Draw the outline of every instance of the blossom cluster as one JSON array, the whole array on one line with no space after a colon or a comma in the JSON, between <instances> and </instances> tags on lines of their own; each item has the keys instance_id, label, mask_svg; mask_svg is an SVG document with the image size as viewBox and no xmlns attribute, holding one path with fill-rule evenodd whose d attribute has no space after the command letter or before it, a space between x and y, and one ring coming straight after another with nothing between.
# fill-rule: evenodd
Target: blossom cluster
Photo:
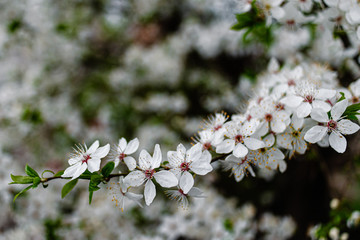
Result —
<instances>
[{"instance_id":1,"label":"blossom cluster","mask_svg":"<svg viewBox=\"0 0 360 240\"><path fill-rule=\"evenodd\" d=\"M285 171L287 167L285 159L286 155L290 158L297 154L304 154L310 145L316 143L322 147L330 147L340 154L346 151L347 141L344 135L353 134L360 129L359 125L353 121L357 115L358 107L354 113L348 109L356 107L360 96L360 79L350 85L348 89L340 88L335 74L327 68L313 64L306 64L294 66L281 66L276 60L272 59L269 64L267 73L262 75L254 92L254 96L242 113L232 115L231 119L224 113L218 113L211 117L205 123L202 130L195 139L195 143L190 149L186 149L182 144L178 145L176 151L167 151L167 160L163 160L159 144L155 145L152 157L147 150L141 150L137 161L131 155L139 149L139 140L136 138L127 143L126 139L121 138L110 154L110 145L99 147L98 141L92 144L90 148L78 148L69 160L70 167L66 169L62 177L71 177L75 179L87 170L92 173L100 169L101 159L108 155L108 161L114 161L115 165L125 165L128 171L120 179L118 191L122 193L121 199L115 200L123 210L125 196L141 205L142 195L131 193L128 189L144 186L144 197L146 205L151 205L156 195L155 181L163 188L178 188L165 191L170 198L178 200L184 208L188 208L188 197L203 197L202 191L195 187L194 175L207 175L213 170L212 161L212 155L218 156L226 169L231 170L237 181L241 181L248 172L255 177L254 167Z\"/></svg>"}]
</instances>

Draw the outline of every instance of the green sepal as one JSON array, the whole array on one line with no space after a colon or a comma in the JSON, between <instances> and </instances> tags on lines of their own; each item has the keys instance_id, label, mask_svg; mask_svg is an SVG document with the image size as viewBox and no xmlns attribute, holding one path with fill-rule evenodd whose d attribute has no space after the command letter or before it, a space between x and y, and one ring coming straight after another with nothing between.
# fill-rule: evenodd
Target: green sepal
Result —
<instances>
[{"instance_id":1,"label":"green sepal","mask_svg":"<svg viewBox=\"0 0 360 240\"><path fill-rule=\"evenodd\" d=\"M31 177L39 177L39 174L27 164L26 163L25 170L26 174Z\"/></svg>"},{"instance_id":2,"label":"green sepal","mask_svg":"<svg viewBox=\"0 0 360 240\"><path fill-rule=\"evenodd\" d=\"M22 190L14 196L13 202L15 202L16 199L23 193L24 193L33 187L33 185L31 185Z\"/></svg>"},{"instance_id":3,"label":"green sepal","mask_svg":"<svg viewBox=\"0 0 360 240\"><path fill-rule=\"evenodd\" d=\"M115 163L111 161L112 162L108 162L102 169L101 172L104 177L108 177L111 173L115 167Z\"/></svg>"},{"instance_id":4,"label":"green sepal","mask_svg":"<svg viewBox=\"0 0 360 240\"><path fill-rule=\"evenodd\" d=\"M89 205L91 205L93 195L93 191L90 191L89 194Z\"/></svg>"},{"instance_id":5,"label":"green sepal","mask_svg":"<svg viewBox=\"0 0 360 240\"><path fill-rule=\"evenodd\" d=\"M339 102L345 99L345 94L342 92L340 92L341 97L339 98L337 102Z\"/></svg>"},{"instance_id":6,"label":"green sepal","mask_svg":"<svg viewBox=\"0 0 360 240\"><path fill-rule=\"evenodd\" d=\"M75 180L72 180L65 184L63 188L62 187L61 196L63 198L74 188L78 181L78 179L73 179Z\"/></svg>"},{"instance_id":7,"label":"green sepal","mask_svg":"<svg viewBox=\"0 0 360 240\"><path fill-rule=\"evenodd\" d=\"M28 176L12 175L11 173L11 179L14 181L8 184L29 184L33 183L33 177Z\"/></svg>"}]
</instances>

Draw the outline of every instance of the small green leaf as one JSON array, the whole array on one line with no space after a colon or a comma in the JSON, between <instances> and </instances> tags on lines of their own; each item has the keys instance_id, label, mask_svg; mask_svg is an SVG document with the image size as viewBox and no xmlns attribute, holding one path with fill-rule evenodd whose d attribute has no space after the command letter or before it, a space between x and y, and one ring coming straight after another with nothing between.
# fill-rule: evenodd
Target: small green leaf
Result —
<instances>
[{"instance_id":1,"label":"small green leaf","mask_svg":"<svg viewBox=\"0 0 360 240\"><path fill-rule=\"evenodd\" d=\"M338 100L337 102L339 102L345 99L345 96L343 92L340 92L341 96Z\"/></svg>"},{"instance_id":2,"label":"small green leaf","mask_svg":"<svg viewBox=\"0 0 360 240\"><path fill-rule=\"evenodd\" d=\"M78 181L78 179L74 179L74 180L69 181L71 182L66 183L62 189L61 193L61 197L63 198L74 188Z\"/></svg>"},{"instance_id":3,"label":"small green leaf","mask_svg":"<svg viewBox=\"0 0 360 240\"><path fill-rule=\"evenodd\" d=\"M89 194L89 205L91 205L93 195L93 191L90 191Z\"/></svg>"},{"instance_id":4,"label":"small green leaf","mask_svg":"<svg viewBox=\"0 0 360 240\"><path fill-rule=\"evenodd\" d=\"M62 175L63 175L64 171L65 170L62 170L58 172L52 177L58 177Z\"/></svg>"},{"instance_id":5,"label":"small green leaf","mask_svg":"<svg viewBox=\"0 0 360 240\"><path fill-rule=\"evenodd\" d=\"M111 161L112 162L108 162L102 169L101 172L104 177L108 177L111 173L113 170L115 166L115 163Z\"/></svg>"},{"instance_id":6,"label":"small green leaf","mask_svg":"<svg viewBox=\"0 0 360 240\"><path fill-rule=\"evenodd\" d=\"M39 177L39 174L27 164L26 163L25 170L26 174L31 177Z\"/></svg>"},{"instance_id":7,"label":"small green leaf","mask_svg":"<svg viewBox=\"0 0 360 240\"><path fill-rule=\"evenodd\" d=\"M41 181L40 177L35 177L33 180L33 188L35 188L39 185Z\"/></svg>"},{"instance_id":8,"label":"small green leaf","mask_svg":"<svg viewBox=\"0 0 360 240\"><path fill-rule=\"evenodd\" d=\"M14 196L13 202L15 202L15 201L18 197L19 196L23 193L24 193L30 189L31 187L32 189L32 185L31 185L27 187Z\"/></svg>"},{"instance_id":9,"label":"small green leaf","mask_svg":"<svg viewBox=\"0 0 360 240\"><path fill-rule=\"evenodd\" d=\"M12 178L13 182L9 184L28 184L33 183L33 177L27 176L20 176L12 175L11 173L11 180Z\"/></svg>"},{"instance_id":10,"label":"small green leaf","mask_svg":"<svg viewBox=\"0 0 360 240\"><path fill-rule=\"evenodd\" d=\"M52 173L54 176L55 174L53 171L49 170L44 170L41 175L42 178L44 178L43 175L47 172Z\"/></svg>"}]
</instances>

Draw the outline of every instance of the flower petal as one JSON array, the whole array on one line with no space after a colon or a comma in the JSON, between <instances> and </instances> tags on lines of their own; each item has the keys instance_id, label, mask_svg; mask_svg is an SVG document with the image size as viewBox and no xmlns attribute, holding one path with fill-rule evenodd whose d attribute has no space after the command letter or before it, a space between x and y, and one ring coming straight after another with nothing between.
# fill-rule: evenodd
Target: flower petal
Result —
<instances>
[{"instance_id":1,"label":"flower petal","mask_svg":"<svg viewBox=\"0 0 360 240\"><path fill-rule=\"evenodd\" d=\"M315 96L316 99L320 99L323 100L329 99L335 96L336 94L336 90L326 89L319 89L316 95Z\"/></svg>"},{"instance_id":2,"label":"flower petal","mask_svg":"<svg viewBox=\"0 0 360 240\"><path fill-rule=\"evenodd\" d=\"M341 101L336 103L331 110L331 113L332 119L336 120L334 121L338 120L345 111L348 105L348 101L349 100L345 99Z\"/></svg>"},{"instance_id":3,"label":"flower petal","mask_svg":"<svg viewBox=\"0 0 360 240\"><path fill-rule=\"evenodd\" d=\"M133 171L136 167L136 161L133 157L129 156L127 157L126 158L125 156L124 161L130 171Z\"/></svg>"},{"instance_id":4,"label":"flower petal","mask_svg":"<svg viewBox=\"0 0 360 240\"><path fill-rule=\"evenodd\" d=\"M118 147L120 148L121 152L124 152L127 146L127 142L125 138L121 138L119 141L119 143Z\"/></svg>"},{"instance_id":5,"label":"flower petal","mask_svg":"<svg viewBox=\"0 0 360 240\"><path fill-rule=\"evenodd\" d=\"M244 139L244 144L247 145L245 146L251 150L255 150L265 147L265 145L263 141L253 138L249 137L251 138L248 138Z\"/></svg>"},{"instance_id":6,"label":"flower petal","mask_svg":"<svg viewBox=\"0 0 360 240\"><path fill-rule=\"evenodd\" d=\"M234 150L235 144L235 140L231 139L227 139L225 140L216 147L216 153L229 153Z\"/></svg>"},{"instance_id":7,"label":"flower petal","mask_svg":"<svg viewBox=\"0 0 360 240\"><path fill-rule=\"evenodd\" d=\"M87 168L88 165L86 163L82 163L79 168L77 168L76 172L73 174L72 179L72 180L77 178L83 173L84 173Z\"/></svg>"},{"instance_id":8,"label":"flower petal","mask_svg":"<svg viewBox=\"0 0 360 240\"><path fill-rule=\"evenodd\" d=\"M140 153L139 158L139 167L143 170L150 169L151 167L151 165L152 159L150 155L147 151L143 149Z\"/></svg>"},{"instance_id":9,"label":"flower petal","mask_svg":"<svg viewBox=\"0 0 360 240\"><path fill-rule=\"evenodd\" d=\"M322 126L315 126L313 127L307 131L304 137L304 138L307 142L314 143L315 143L321 140L325 136L327 132L327 128Z\"/></svg>"},{"instance_id":10,"label":"flower petal","mask_svg":"<svg viewBox=\"0 0 360 240\"><path fill-rule=\"evenodd\" d=\"M172 187L176 186L178 184L178 180L176 176L171 172L170 171L162 170L163 171L156 172L154 175L154 177L159 184L163 187L169 188Z\"/></svg>"},{"instance_id":11,"label":"flower petal","mask_svg":"<svg viewBox=\"0 0 360 240\"><path fill-rule=\"evenodd\" d=\"M153 201L156 195L156 189L154 183L150 180L148 180L145 185L144 194L146 206L147 205L149 206Z\"/></svg>"},{"instance_id":12,"label":"flower petal","mask_svg":"<svg viewBox=\"0 0 360 240\"><path fill-rule=\"evenodd\" d=\"M64 174L63 172L62 177L72 177L77 170L81 165L83 163L79 162L65 169Z\"/></svg>"},{"instance_id":13,"label":"flower petal","mask_svg":"<svg viewBox=\"0 0 360 240\"><path fill-rule=\"evenodd\" d=\"M193 186L194 184L194 179L192 175L188 172L186 170L182 175L179 182L179 188L183 190L184 194L187 194Z\"/></svg>"},{"instance_id":14,"label":"flower petal","mask_svg":"<svg viewBox=\"0 0 360 240\"><path fill-rule=\"evenodd\" d=\"M319 108L313 108L310 115L312 119L313 119L318 122L328 122L329 120L328 114L323 109Z\"/></svg>"},{"instance_id":15,"label":"flower petal","mask_svg":"<svg viewBox=\"0 0 360 240\"><path fill-rule=\"evenodd\" d=\"M143 184L145 180L146 180L145 175L142 171L136 170L131 172L124 178L124 181L127 185L132 186L139 186Z\"/></svg>"},{"instance_id":16,"label":"flower petal","mask_svg":"<svg viewBox=\"0 0 360 240\"><path fill-rule=\"evenodd\" d=\"M91 173L99 170L100 168L101 161L100 158L96 158L92 157L92 158L88 160L87 165L88 165L88 169Z\"/></svg>"},{"instance_id":17,"label":"flower petal","mask_svg":"<svg viewBox=\"0 0 360 240\"><path fill-rule=\"evenodd\" d=\"M284 98L280 101L283 105L284 104L289 107L294 108L298 107L303 101L303 98L298 96L292 95L290 96L288 96Z\"/></svg>"},{"instance_id":18,"label":"flower petal","mask_svg":"<svg viewBox=\"0 0 360 240\"><path fill-rule=\"evenodd\" d=\"M297 116L297 117L302 118L307 117L311 112L312 106L307 102L303 102L303 104L302 102L296 110Z\"/></svg>"},{"instance_id":19,"label":"flower petal","mask_svg":"<svg viewBox=\"0 0 360 240\"><path fill-rule=\"evenodd\" d=\"M99 141L97 140L89 147L91 148L87 149L86 153L89 154L90 154L94 153L99 146Z\"/></svg>"},{"instance_id":20,"label":"flower petal","mask_svg":"<svg viewBox=\"0 0 360 240\"><path fill-rule=\"evenodd\" d=\"M352 121L345 119L344 119L338 122L338 129L341 133L346 135L355 133L356 132L360 129L359 125L352 122Z\"/></svg>"},{"instance_id":21,"label":"flower petal","mask_svg":"<svg viewBox=\"0 0 360 240\"><path fill-rule=\"evenodd\" d=\"M190 169L195 173L199 175L205 175L213 170L213 169L210 163L206 160L204 160L200 159L200 160L193 162L190 165Z\"/></svg>"},{"instance_id":22,"label":"flower petal","mask_svg":"<svg viewBox=\"0 0 360 240\"><path fill-rule=\"evenodd\" d=\"M233 155L240 158L241 157L242 157L246 156L248 152L248 148L243 145L244 144L238 143L235 147L233 151Z\"/></svg>"},{"instance_id":23,"label":"flower petal","mask_svg":"<svg viewBox=\"0 0 360 240\"><path fill-rule=\"evenodd\" d=\"M188 192L188 196L200 198L206 197L202 194L204 193L198 188L194 187Z\"/></svg>"},{"instance_id":24,"label":"flower petal","mask_svg":"<svg viewBox=\"0 0 360 240\"><path fill-rule=\"evenodd\" d=\"M100 159L104 157L109 153L110 149L110 144L108 144L104 146L99 148L92 154L91 155L92 158L100 158Z\"/></svg>"},{"instance_id":25,"label":"flower petal","mask_svg":"<svg viewBox=\"0 0 360 240\"><path fill-rule=\"evenodd\" d=\"M160 145L156 143L153 155L153 160L151 166L154 170L154 168L158 168L160 166L162 159L162 153L160 149Z\"/></svg>"},{"instance_id":26,"label":"flower petal","mask_svg":"<svg viewBox=\"0 0 360 240\"><path fill-rule=\"evenodd\" d=\"M330 145L333 149L339 153L344 153L346 149L347 143L347 142L344 136L339 133L337 133L333 131L330 135L329 137L329 141Z\"/></svg>"},{"instance_id":27,"label":"flower petal","mask_svg":"<svg viewBox=\"0 0 360 240\"><path fill-rule=\"evenodd\" d=\"M126 147L124 153L128 155L132 154L137 151L137 150L139 146L139 142L138 138L134 138L136 139L131 140Z\"/></svg>"}]
</instances>

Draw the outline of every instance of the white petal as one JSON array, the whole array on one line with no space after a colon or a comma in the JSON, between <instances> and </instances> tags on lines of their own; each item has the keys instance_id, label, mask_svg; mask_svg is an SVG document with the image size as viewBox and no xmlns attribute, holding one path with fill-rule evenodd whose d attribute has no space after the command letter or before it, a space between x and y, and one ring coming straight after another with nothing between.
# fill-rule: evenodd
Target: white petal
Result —
<instances>
[{"instance_id":1,"label":"white petal","mask_svg":"<svg viewBox=\"0 0 360 240\"><path fill-rule=\"evenodd\" d=\"M144 194L146 206L147 205L149 206L153 201L156 195L156 191L154 183L150 180L148 180L145 185Z\"/></svg>"},{"instance_id":2,"label":"white petal","mask_svg":"<svg viewBox=\"0 0 360 240\"><path fill-rule=\"evenodd\" d=\"M93 157L96 158L100 158L100 159L104 157L109 153L110 149L110 144L108 144L104 146L99 148L92 154L91 155L92 159Z\"/></svg>"},{"instance_id":3,"label":"white petal","mask_svg":"<svg viewBox=\"0 0 360 240\"><path fill-rule=\"evenodd\" d=\"M70 158L68 161L69 165L73 165L80 161L81 161L81 157L73 157L75 158Z\"/></svg>"},{"instance_id":4,"label":"white petal","mask_svg":"<svg viewBox=\"0 0 360 240\"><path fill-rule=\"evenodd\" d=\"M189 149L186 154L186 162L189 162L194 161L200 158L202 153L202 148L203 148L201 144L199 143L196 144Z\"/></svg>"},{"instance_id":5,"label":"white petal","mask_svg":"<svg viewBox=\"0 0 360 240\"><path fill-rule=\"evenodd\" d=\"M239 158L242 157L246 156L248 152L248 148L246 148L243 144L239 143L235 146L235 147L233 151L234 156L239 157Z\"/></svg>"},{"instance_id":6,"label":"white petal","mask_svg":"<svg viewBox=\"0 0 360 240\"><path fill-rule=\"evenodd\" d=\"M143 184L145 180L146 180L145 175L142 171L136 170L131 172L124 178L124 182L130 186L139 186Z\"/></svg>"},{"instance_id":7,"label":"white petal","mask_svg":"<svg viewBox=\"0 0 360 240\"><path fill-rule=\"evenodd\" d=\"M206 162L210 164L212 159L212 157L209 151L205 150L206 151L203 151L201 156L197 161L199 160L202 161Z\"/></svg>"},{"instance_id":8,"label":"white petal","mask_svg":"<svg viewBox=\"0 0 360 240\"><path fill-rule=\"evenodd\" d=\"M151 165L152 159L150 155L146 150L142 150L140 153L139 158L139 167L143 170L150 169L151 167Z\"/></svg>"},{"instance_id":9,"label":"white petal","mask_svg":"<svg viewBox=\"0 0 360 240\"><path fill-rule=\"evenodd\" d=\"M287 165L285 161L283 160L282 159L279 163L279 169L282 174L287 168Z\"/></svg>"},{"instance_id":10,"label":"white petal","mask_svg":"<svg viewBox=\"0 0 360 240\"><path fill-rule=\"evenodd\" d=\"M162 159L162 154L160 149L160 145L156 143L153 155L153 160L151 166L154 170L154 168L158 168L160 166Z\"/></svg>"},{"instance_id":11,"label":"white petal","mask_svg":"<svg viewBox=\"0 0 360 240\"><path fill-rule=\"evenodd\" d=\"M345 119L344 119L340 121L339 121L337 126L339 131L343 134L348 135L348 134L352 134L358 131L360 127L358 126L360 125L356 124L349 120Z\"/></svg>"},{"instance_id":12,"label":"white petal","mask_svg":"<svg viewBox=\"0 0 360 240\"><path fill-rule=\"evenodd\" d=\"M309 102L303 102L303 104L302 102L296 110L297 116L297 117L302 118L306 117L310 114L312 107Z\"/></svg>"},{"instance_id":13,"label":"white petal","mask_svg":"<svg viewBox=\"0 0 360 240\"><path fill-rule=\"evenodd\" d=\"M87 149L86 153L88 154L92 154L94 151L95 153L95 151L99 146L99 141L97 140L89 147L91 148Z\"/></svg>"},{"instance_id":14,"label":"white petal","mask_svg":"<svg viewBox=\"0 0 360 240\"><path fill-rule=\"evenodd\" d=\"M121 138L119 141L119 145L118 145L122 152L124 152L127 146L127 142L125 138Z\"/></svg>"},{"instance_id":15,"label":"white petal","mask_svg":"<svg viewBox=\"0 0 360 240\"><path fill-rule=\"evenodd\" d=\"M314 100L312 104L312 107L315 108L319 108L325 111L325 112L329 112L331 109L331 105L329 103L325 102L322 100Z\"/></svg>"},{"instance_id":16,"label":"white petal","mask_svg":"<svg viewBox=\"0 0 360 240\"><path fill-rule=\"evenodd\" d=\"M279 7L275 7L270 10L270 11L273 17L278 20L282 18L282 16L283 18L285 14L285 10L283 8Z\"/></svg>"},{"instance_id":17,"label":"white petal","mask_svg":"<svg viewBox=\"0 0 360 240\"><path fill-rule=\"evenodd\" d=\"M199 175L205 175L213 170L212 166L211 165L208 161L204 161L198 160L199 161L192 162L190 165L190 169L195 173Z\"/></svg>"},{"instance_id":18,"label":"white petal","mask_svg":"<svg viewBox=\"0 0 360 240\"><path fill-rule=\"evenodd\" d=\"M284 104L289 107L294 108L298 107L303 101L303 98L302 97L291 95L293 96L288 96L282 99L280 102Z\"/></svg>"},{"instance_id":19,"label":"white petal","mask_svg":"<svg viewBox=\"0 0 360 240\"><path fill-rule=\"evenodd\" d=\"M64 174L63 172L62 177L72 177L77 170L79 167L80 169L80 167L82 163L80 162L77 163L65 169Z\"/></svg>"},{"instance_id":20,"label":"white petal","mask_svg":"<svg viewBox=\"0 0 360 240\"><path fill-rule=\"evenodd\" d=\"M318 142L318 141L322 140L322 139L327 133L327 128L322 126L315 126L313 127L307 131L304 137L304 138L307 142L314 143Z\"/></svg>"},{"instance_id":21,"label":"white petal","mask_svg":"<svg viewBox=\"0 0 360 240\"><path fill-rule=\"evenodd\" d=\"M139 194L136 194L131 192L127 192L126 191L125 196L136 203L141 207L143 207L141 203L141 199L143 198L143 195Z\"/></svg>"},{"instance_id":22,"label":"white petal","mask_svg":"<svg viewBox=\"0 0 360 240\"><path fill-rule=\"evenodd\" d=\"M276 140L277 138L277 143L280 147L291 150L292 148L292 138L290 134L292 133L285 132L287 133L283 133L279 135L277 135Z\"/></svg>"},{"instance_id":23,"label":"white petal","mask_svg":"<svg viewBox=\"0 0 360 240\"><path fill-rule=\"evenodd\" d=\"M345 99L341 101L336 103L331 110L331 113L332 119L336 120L334 121L338 120L345 111L348 106L348 101L349 100Z\"/></svg>"},{"instance_id":24,"label":"white petal","mask_svg":"<svg viewBox=\"0 0 360 240\"><path fill-rule=\"evenodd\" d=\"M295 130L297 130L301 128L303 126L304 122L304 118L299 118L294 114L291 119L292 125Z\"/></svg>"},{"instance_id":25,"label":"white petal","mask_svg":"<svg viewBox=\"0 0 360 240\"><path fill-rule=\"evenodd\" d=\"M177 151L180 156L182 156L183 159L185 159L186 149L183 145L183 144L180 143L177 147Z\"/></svg>"},{"instance_id":26,"label":"white petal","mask_svg":"<svg viewBox=\"0 0 360 240\"><path fill-rule=\"evenodd\" d=\"M235 140L231 139L226 139L228 140L225 140L216 147L216 153L229 153L234 150L235 144Z\"/></svg>"},{"instance_id":27,"label":"white petal","mask_svg":"<svg viewBox=\"0 0 360 240\"><path fill-rule=\"evenodd\" d=\"M133 157L129 156L127 157L126 158L125 156L124 161L130 171L134 170L136 167L136 161Z\"/></svg>"},{"instance_id":28,"label":"white petal","mask_svg":"<svg viewBox=\"0 0 360 240\"><path fill-rule=\"evenodd\" d=\"M330 145L333 149L339 153L344 153L346 149L347 143L347 142L344 136L338 133L334 132L332 132L329 137L329 141Z\"/></svg>"},{"instance_id":29,"label":"white petal","mask_svg":"<svg viewBox=\"0 0 360 240\"><path fill-rule=\"evenodd\" d=\"M256 150L262 148L266 147L265 146L264 142L260 140L253 138L245 138L244 140L244 144L251 150Z\"/></svg>"},{"instance_id":30,"label":"white petal","mask_svg":"<svg viewBox=\"0 0 360 240\"><path fill-rule=\"evenodd\" d=\"M87 163L88 165L88 169L91 173L99 170L100 168L101 161L100 158L93 158L93 157L89 159Z\"/></svg>"},{"instance_id":31,"label":"white petal","mask_svg":"<svg viewBox=\"0 0 360 240\"><path fill-rule=\"evenodd\" d=\"M319 89L316 95L315 96L316 99L320 99L323 100L329 99L335 96L336 94L336 90L326 89Z\"/></svg>"},{"instance_id":32,"label":"white petal","mask_svg":"<svg viewBox=\"0 0 360 240\"><path fill-rule=\"evenodd\" d=\"M169 162L170 167L172 168L179 167L180 165L185 159L180 157L177 151L168 151L167 156L167 158Z\"/></svg>"},{"instance_id":33,"label":"white petal","mask_svg":"<svg viewBox=\"0 0 360 240\"><path fill-rule=\"evenodd\" d=\"M133 154L136 150L137 152L137 150L139 146L139 142L138 138L136 138L130 141L125 149L124 153L128 155Z\"/></svg>"},{"instance_id":34,"label":"white petal","mask_svg":"<svg viewBox=\"0 0 360 240\"><path fill-rule=\"evenodd\" d=\"M270 123L272 131L276 133L280 133L284 131L286 128L286 124L282 121L278 119L275 119Z\"/></svg>"},{"instance_id":35,"label":"white petal","mask_svg":"<svg viewBox=\"0 0 360 240\"><path fill-rule=\"evenodd\" d=\"M179 186L183 191L186 195L188 193L193 186L194 184L194 179L192 175L189 172L185 171L182 175L179 182Z\"/></svg>"},{"instance_id":36,"label":"white petal","mask_svg":"<svg viewBox=\"0 0 360 240\"><path fill-rule=\"evenodd\" d=\"M316 120L318 122L328 122L329 120L329 118L327 112L326 113L323 109L317 108L313 108L310 115L312 119Z\"/></svg>"},{"instance_id":37,"label":"white petal","mask_svg":"<svg viewBox=\"0 0 360 240\"><path fill-rule=\"evenodd\" d=\"M188 192L188 196L200 198L205 197L203 194L203 192L198 188L194 187Z\"/></svg>"},{"instance_id":38,"label":"white petal","mask_svg":"<svg viewBox=\"0 0 360 240\"><path fill-rule=\"evenodd\" d=\"M176 176L171 172L170 171L162 170L163 171L156 172L154 175L154 177L159 184L163 187L169 188L172 187L176 186L178 184L178 180Z\"/></svg>"},{"instance_id":39,"label":"white petal","mask_svg":"<svg viewBox=\"0 0 360 240\"><path fill-rule=\"evenodd\" d=\"M73 174L72 179L78 178L82 173L84 173L87 168L87 164L86 163L82 163L79 168L77 168L76 172Z\"/></svg>"},{"instance_id":40,"label":"white petal","mask_svg":"<svg viewBox=\"0 0 360 240\"><path fill-rule=\"evenodd\" d=\"M275 141L275 138L273 134L270 134L264 138L263 141L264 142L266 147L270 147L274 145Z\"/></svg>"}]
</instances>

